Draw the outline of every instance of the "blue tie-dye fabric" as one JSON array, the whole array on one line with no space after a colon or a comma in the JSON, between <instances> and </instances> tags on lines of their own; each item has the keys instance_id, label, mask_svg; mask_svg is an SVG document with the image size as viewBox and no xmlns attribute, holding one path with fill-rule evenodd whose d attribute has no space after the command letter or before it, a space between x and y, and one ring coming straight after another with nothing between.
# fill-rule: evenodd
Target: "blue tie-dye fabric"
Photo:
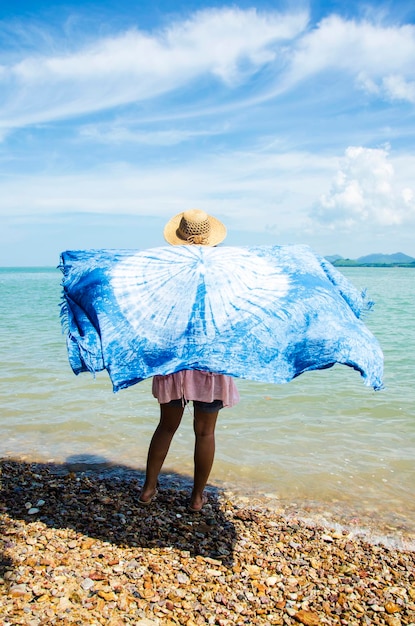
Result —
<instances>
[{"instance_id":1,"label":"blue tie-dye fabric","mask_svg":"<svg viewBox=\"0 0 415 626\"><path fill-rule=\"evenodd\" d=\"M115 392L157 374L163 375L184 369L200 369L268 383L285 383L307 370L323 369L338 363L350 366L361 372L366 384L376 389L382 388L383 356L377 340L359 318L372 305L329 262L313 253L307 246L287 246L229 247L180 246L155 248L141 251L127 250L68 251L61 254L61 266L64 275L62 317L67 336L69 361L74 372L107 370Z\"/></svg>"}]
</instances>

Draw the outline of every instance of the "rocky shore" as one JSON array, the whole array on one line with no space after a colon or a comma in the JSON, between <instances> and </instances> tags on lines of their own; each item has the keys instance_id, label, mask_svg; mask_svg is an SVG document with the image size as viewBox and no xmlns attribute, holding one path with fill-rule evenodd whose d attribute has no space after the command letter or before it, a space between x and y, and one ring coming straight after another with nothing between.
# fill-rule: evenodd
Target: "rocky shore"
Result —
<instances>
[{"instance_id":1,"label":"rocky shore","mask_svg":"<svg viewBox=\"0 0 415 626\"><path fill-rule=\"evenodd\" d=\"M187 511L188 487L178 476L162 475L159 494L150 507L142 507L137 503L140 481L132 474L109 471L87 471L77 468L6 460L1 463L0 538L0 626L53 624L162 626L211 624L221 626L302 624L312 626L327 624L355 625L386 624L390 626L415 625L415 552L371 543L343 529L315 525L255 503L248 503L214 488L209 489L209 502L200 515Z\"/></svg>"}]
</instances>

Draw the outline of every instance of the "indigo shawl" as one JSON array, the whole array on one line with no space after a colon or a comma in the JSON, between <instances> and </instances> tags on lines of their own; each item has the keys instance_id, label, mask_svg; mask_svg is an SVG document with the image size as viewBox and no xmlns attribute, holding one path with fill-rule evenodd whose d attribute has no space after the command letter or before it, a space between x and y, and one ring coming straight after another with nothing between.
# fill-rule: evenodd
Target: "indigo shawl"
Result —
<instances>
[{"instance_id":1,"label":"indigo shawl","mask_svg":"<svg viewBox=\"0 0 415 626\"><path fill-rule=\"evenodd\" d=\"M163 375L184 369L196 369L215 372L252 380L273 383L286 383L305 371L328 368L337 363L350 366L361 373L366 384L376 389L382 388L383 356L379 343L359 317L373 304L324 258L317 255L306 245L231 247L173 246L141 250L87 250L62 252L60 265L63 275L62 323L66 333L69 362L75 374L86 371L94 372L106 369L116 391L158 374Z\"/></svg>"}]
</instances>

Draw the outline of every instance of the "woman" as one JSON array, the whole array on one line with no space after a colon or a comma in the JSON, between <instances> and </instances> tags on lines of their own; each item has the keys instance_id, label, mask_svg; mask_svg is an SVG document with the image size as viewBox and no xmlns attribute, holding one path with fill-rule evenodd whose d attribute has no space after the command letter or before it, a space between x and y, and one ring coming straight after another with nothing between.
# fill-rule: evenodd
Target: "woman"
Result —
<instances>
[{"instance_id":1,"label":"woman","mask_svg":"<svg viewBox=\"0 0 415 626\"><path fill-rule=\"evenodd\" d=\"M153 435L148 452L145 481L138 502L144 506L149 505L157 493L157 481L173 437L180 424L185 406L189 401L193 401L194 409L194 431L195 435L194 458L194 481L189 506L190 512L200 512L207 499L204 491L213 464L215 449L215 427L220 408L234 406L240 399L233 377L197 370L184 370L165 376L154 376L152 390L160 405L160 421ZM178 214L165 225L164 236L167 242L173 245L195 245L216 246L226 238L226 228L220 221L200 210L194 209Z\"/></svg>"}]
</instances>

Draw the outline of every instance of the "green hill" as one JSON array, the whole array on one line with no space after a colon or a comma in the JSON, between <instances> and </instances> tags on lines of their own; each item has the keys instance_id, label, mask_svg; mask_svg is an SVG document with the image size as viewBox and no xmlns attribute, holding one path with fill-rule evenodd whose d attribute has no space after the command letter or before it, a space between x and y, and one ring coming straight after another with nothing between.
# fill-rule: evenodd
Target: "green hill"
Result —
<instances>
[{"instance_id":1,"label":"green hill","mask_svg":"<svg viewBox=\"0 0 415 626\"><path fill-rule=\"evenodd\" d=\"M400 252L397 253L389 254L375 253L360 257L357 259L344 258L338 255L333 255L326 257L334 266L343 267L415 267L415 258Z\"/></svg>"}]
</instances>

